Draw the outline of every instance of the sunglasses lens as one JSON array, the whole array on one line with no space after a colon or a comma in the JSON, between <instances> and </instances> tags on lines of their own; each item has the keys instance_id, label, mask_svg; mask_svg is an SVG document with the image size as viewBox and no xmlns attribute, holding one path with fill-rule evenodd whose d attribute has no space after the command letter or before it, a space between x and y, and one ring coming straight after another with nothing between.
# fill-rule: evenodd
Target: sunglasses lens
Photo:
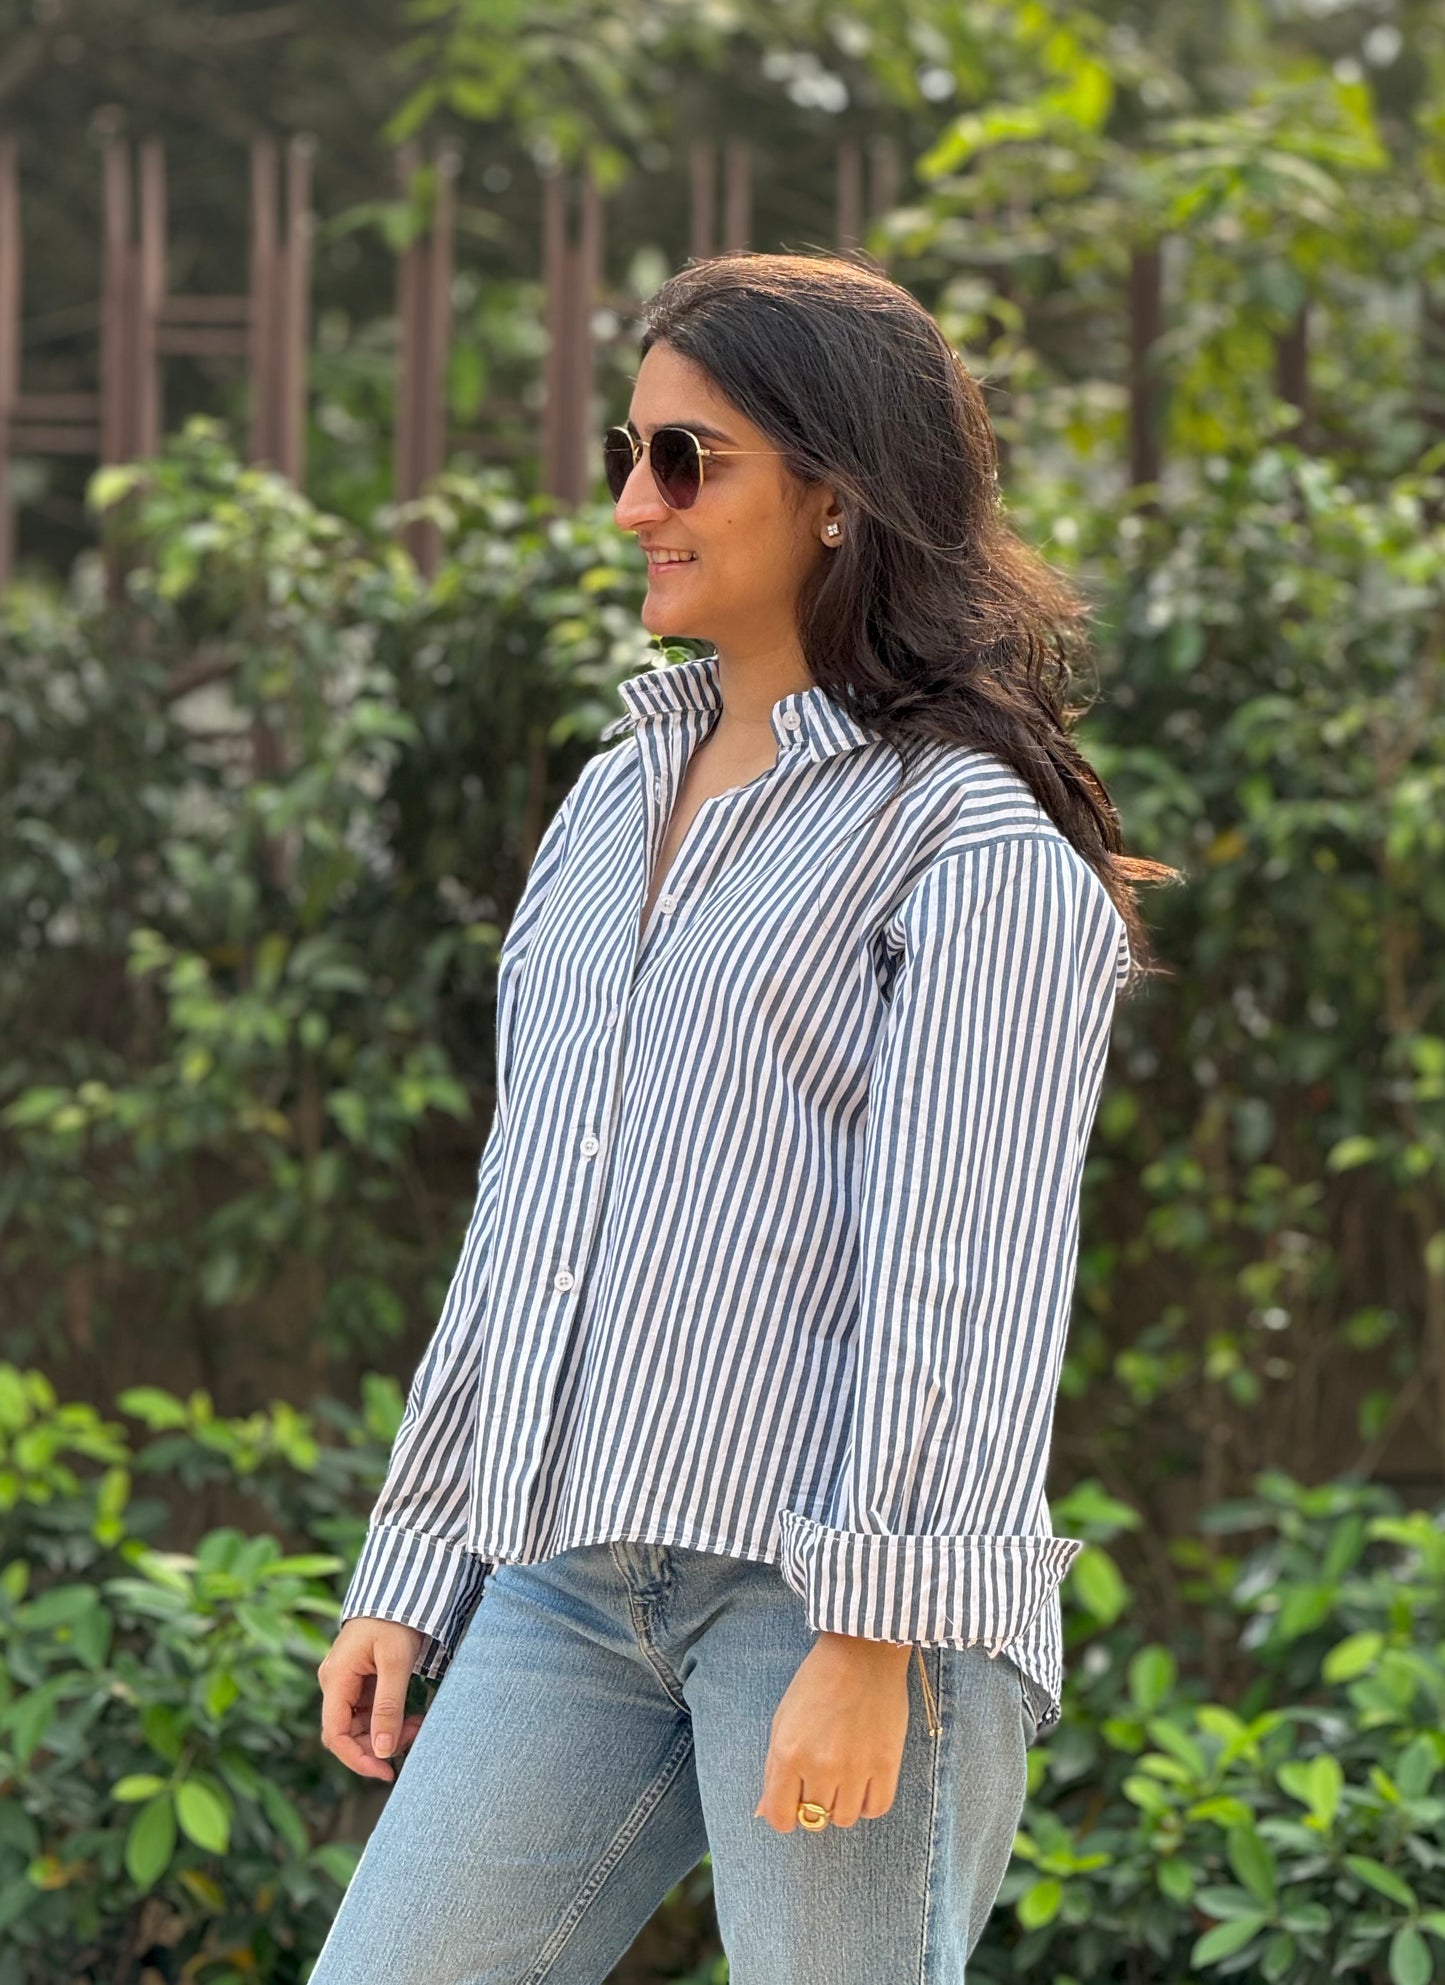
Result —
<instances>
[{"instance_id":1,"label":"sunglasses lens","mask_svg":"<svg viewBox=\"0 0 1445 1985\"><path fill-rule=\"evenodd\" d=\"M603 441L603 462L606 481L614 502L619 500L635 465L635 458L631 436L625 428L614 427L606 431Z\"/></svg>"},{"instance_id":2,"label":"sunglasses lens","mask_svg":"<svg viewBox=\"0 0 1445 1985\"><path fill-rule=\"evenodd\" d=\"M687 509L695 503L701 486L701 460L695 438L686 428L663 426L654 431L649 448L650 460L655 481L666 502L674 509Z\"/></svg>"}]
</instances>

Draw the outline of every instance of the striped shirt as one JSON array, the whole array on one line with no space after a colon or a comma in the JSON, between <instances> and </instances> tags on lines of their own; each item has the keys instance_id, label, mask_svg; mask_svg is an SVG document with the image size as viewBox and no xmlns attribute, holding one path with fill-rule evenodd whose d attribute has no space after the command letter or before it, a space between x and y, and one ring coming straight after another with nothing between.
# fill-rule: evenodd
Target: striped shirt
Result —
<instances>
[{"instance_id":1,"label":"striped shirt","mask_svg":"<svg viewBox=\"0 0 1445 1985\"><path fill-rule=\"evenodd\" d=\"M624 680L624 706L544 832L499 958L495 1106L468 1230L436 1330L418 1368L342 1612L403 1621L424 1634L414 1672L441 1677L492 1567L608 1540L644 1540L778 1564L816 1631L1009 1652L1044 1702L1041 1730L1058 1723L1063 1672L1059 1584L1082 1543L1053 1535L1044 1481L1077 1262L1080 1181L1129 953L1124 923L1102 883L1010 767L987 752L930 741L903 795L896 753L815 685L773 704L774 766L700 805L643 933L639 915L687 763L722 711L717 655L707 655Z\"/></svg>"}]
</instances>

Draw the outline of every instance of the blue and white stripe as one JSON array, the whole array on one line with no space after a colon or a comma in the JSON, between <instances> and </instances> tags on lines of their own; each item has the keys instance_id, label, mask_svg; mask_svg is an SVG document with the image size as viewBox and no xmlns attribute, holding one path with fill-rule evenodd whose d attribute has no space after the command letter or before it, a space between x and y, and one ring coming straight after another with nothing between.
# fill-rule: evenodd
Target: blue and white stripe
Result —
<instances>
[{"instance_id":1,"label":"blue and white stripe","mask_svg":"<svg viewBox=\"0 0 1445 1985\"><path fill-rule=\"evenodd\" d=\"M931 743L901 798L896 754L814 685L773 706L776 764L698 810L639 942L640 909L687 763L721 712L718 660L712 654L624 681L626 709L547 827L501 954L497 1017L497 1108L480 1163L475 1208L438 1326L413 1380L385 1482L341 1612L406 1621L426 1634L416 1671L441 1676L493 1563L535 1562L575 1545L634 1538L777 1563L817 1630L1010 1652L1058 1721L1063 1670L1059 1583L1082 1544L1052 1534L1044 1477L1077 1263L1080 1182L1129 953L1123 921L1102 884L1011 769L987 753Z\"/></svg>"}]
</instances>

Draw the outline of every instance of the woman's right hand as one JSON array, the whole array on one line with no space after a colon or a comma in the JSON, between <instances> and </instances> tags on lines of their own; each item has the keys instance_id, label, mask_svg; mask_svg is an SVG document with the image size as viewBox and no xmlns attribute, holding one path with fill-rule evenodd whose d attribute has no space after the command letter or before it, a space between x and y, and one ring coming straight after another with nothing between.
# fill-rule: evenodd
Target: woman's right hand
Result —
<instances>
[{"instance_id":1,"label":"woman's right hand","mask_svg":"<svg viewBox=\"0 0 1445 1985\"><path fill-rule=\"evenodd\" d=\"M404 1716L408 1684L425 1637L419 1630L396 1622L359 1616L346 1620L317 1671L323 1693L322 1744L358 1775L393 1782L397 1771L383 1759L409 1747L419 1731L425 1712Z\"/></svg>"}]
</instances>

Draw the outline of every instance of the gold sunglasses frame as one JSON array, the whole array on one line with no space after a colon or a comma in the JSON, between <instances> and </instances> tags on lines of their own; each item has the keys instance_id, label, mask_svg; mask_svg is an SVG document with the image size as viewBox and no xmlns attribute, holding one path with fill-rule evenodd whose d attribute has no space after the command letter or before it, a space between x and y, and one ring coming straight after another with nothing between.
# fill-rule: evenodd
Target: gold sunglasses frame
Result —
<instances>
[{"instance_id":1,"label":"gold sunglasses frame","mask_svg":"<svg viewBox=\"0 0 1445 1985\"><path fill-rule=\"evenodd\" d=\"M699 497L706 481L705 461L715 456L779 454L778 450L719 449L706 445L695 432L680 422L664 422L659 427L688 434L699 456ZM603 432L604 459L607 438L614 433L626 436L632 451L632 469L636 468L643 455L647 454L651 471L650 448L651 442L634 433L629 425L614 425ZM669 502L655 471L652 471L654 482L663 501L672 509L694 506L678 506ZM620 494L613 502L621 500Z\"/></svg>"}]
</instances>

